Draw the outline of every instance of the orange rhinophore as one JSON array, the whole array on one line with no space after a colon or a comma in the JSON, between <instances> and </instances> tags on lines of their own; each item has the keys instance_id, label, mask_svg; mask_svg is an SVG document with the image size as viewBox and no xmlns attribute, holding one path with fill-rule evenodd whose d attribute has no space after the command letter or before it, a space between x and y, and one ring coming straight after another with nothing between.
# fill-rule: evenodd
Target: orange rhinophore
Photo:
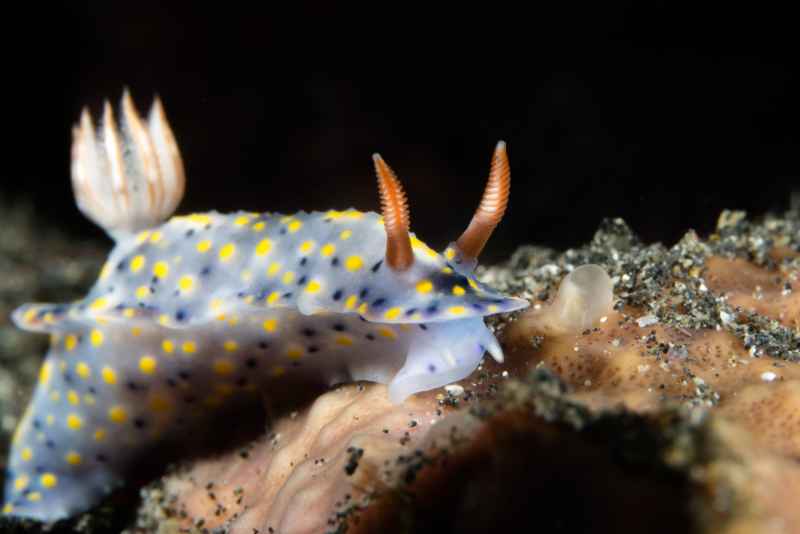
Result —
<instances>
[{"instance_id":1,"label":"orange rhinophore","mask_svg":"<svg viewBox=\"0 0 800 534\"><path fill-rule=\"evenodd\" d=\"M410 220L407 200L401 184L396 175L379 154L374 154L373 158L378 179L378 184L387 239L386 246L386 262L394 271L406 271L412 264L414 259L409 232Z\"/></svg>"},{"instance_id":2,"label":"orange rhinophore","mask_svg":"<svg viewBox=\"0 0 800 534\"><path fill-rule=\"evenodd\" d=\"M456 247L464 259L468 261L477 259L491 235L494 229L502 219L507 207L510 193L510 170L505 142L499 141L496 147L492 159L490 171L486 187L479 206L467 228L456 242Z\"/></svg>"}]
</instances>

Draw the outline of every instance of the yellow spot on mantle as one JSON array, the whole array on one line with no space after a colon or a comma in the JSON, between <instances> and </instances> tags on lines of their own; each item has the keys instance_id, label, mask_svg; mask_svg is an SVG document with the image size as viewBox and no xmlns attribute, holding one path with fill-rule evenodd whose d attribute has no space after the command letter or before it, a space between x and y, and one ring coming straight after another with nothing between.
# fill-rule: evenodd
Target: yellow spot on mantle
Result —
<instances>
[{"instance_id":1,"label":"yellow spot on mantle","mask_svg":"<svg viewBox=\"0 0 800 534\"><path fill-rule=\"evenodd\" d=\"M147 355L143 355L139 360L139 368L141 372L148 375L152 374L156 371L158 362L153 356Z\"/></svg>"},{"instance_id":2,"label":"yellow spot on mantle","mask_svg":"<svg viewBox=\"0 0 800 534\"><path fill-rule=\"evenodd\" d=\"M41 486L47 489L52 488L56 486L58 481L56 476L52 473L43 473L40 478L40 482Z\"/></svg>"},{"instance_id":3,"label":"yellow spot on mantle","mask_svg":"<svg viewBox=\"0 0 800 534\"><path fill-rule=\"evenodd\" d=\"M93 311L98 311L103 309L107 307L109 303L108 299L104 297L100 297L95 300L90 304L89 308Z\"/></svg>"},{"instance_id":4,"label":"yellow spot on mantle","mask_svg":"<svg viewBox=\"0 0 800 534\"><path fill-rule=\"evenodd\" d=\"M197 349L197 345L194 341L188 340L189 341L185 341L182 345L182 349L184 353L191 354L195 353Z\"/></svg>"},{"instance_id":5,"label":"yellow spot on mantle","mask_svg":"<svg viewBox=\"0 0 800 534\"><path fill-rule=\"evenodd\" d=\"M27 488L30 480L27 475L21 475L15 479L14 484L15 491L20 492Z\"/></svg>"},{"instance_id":6,"label":"yellow spot on mantle","mask_svg":"<svg viewBox=\"0 0 800 534\"><path fill-rule=\"evenodd\" d=\"M94 440L99 442L104 440L107 434L106 430L103 428L98 428L93 434L93 438Z\"/></svg>"},{"instance_id":7,"label":"yellow spot on mantle","mask_svg":"<svg viewBox=\"0 0 800 534\"><path fill-rule=\"evenodd\" d=\"M106 279L111 273L113 268L111 264L108 262L106 262L101 269L99 276L99 279L102 280Z\"/></svg>"},{"instance_id":8,"label":"yellow spot on mantle","mask_svg":"<svg viewBox=\"0 0 800 534\"><path fill-rule=\"evenodd\" d=\"M187 292L193 289L195 284L195 280L193 276L189 275L183 275L179 280L178 285L181 290Z\"/></svg>"},{"instance_id":9,"label":"yellow spot on mantle","mask_svg":"<svg viewBox=\"0 0 800 534\"><path fill-rule=\"evenodd\" d=\"M201 241L197 243L196 248L197 251L201 253L206 253L212 247L212 243L211 241L206 239Z\"/></svg>"},{"instance_id":10,"label":"yellow spot on mantle","mask_svg":"<svg viewBox=\"0 0 800 534\"><path fill-rule=\"evenodd\" d=\"M51 362L46 362L40 367L39 378L39 383L45 387L49 382L51 373Z\"/></svg>"},{"instance_id":11,"label":"yellow spot on mantle","mask_svg":"<svg viewBox=\"0 0 800 534\"><path fill-rule=\"evenodd\" d=\"M224 349L229 352L235 352L238 348L238 343L234 340L226 340L223 345Z\"/></svg>"},{"instance_id":12,"label":"yellow spot on mantle","mask_svg":"<svg viewBox=\"0 0 800 534\"><path fill-rule=\"evenodd\" d=\"M297 359L301 358L304 354L304 348L297 346L289 347L286 354L291 359Z\"/></svg>"},{"instance_id":13,"label":"yellow spot on mantle","mask_svg":"<svg viewBox=\"0 0 800 534\"><path fill-rule=\"evenodd\" d=\"M339 236L341 240L345 240L349 239L352 235L352 231L348 229L341 232Z\"/></svg>"},{"instance_id":14,"label":"yellow spot on mantle","mask_svg":"<svg viewBox=\"0 0 800 534\"><path fill-rule=\"evenodd\" d=\"M33 453L31 449L27 447L23 449L22 450L20 454L22 460L25 461L30 461L33 457Z\"/></svg>"},{"instance_id":15,"label":"yellow spot on mantle","mask_svg":"<svg viewBox=\"0 0 800 534\"><path fill-rule=\"evenodd\" d=\"M118 424L124 423L127 419L128 416L126 410L121 406L117 405L110 408L108 412L108 416L111 421Z\"/></svg>"},{"instance_id":16,"label":"yellow spot on mantle","mask_svg":"<svg viewBox=\"0 0 800 534\"><path fill-rule=\"evenodd\" d=\"M423 294L428 293L433 289L433 283L429 280L422 280L416 284L416 289L418 292Z\"/></svg>"},{"instance_id":17,"label":"yellow spot on mantle","mask_svg":"<svg viewBox=\"0 0 800 534\"><path fill-rule=\"evenodd\" d=\"M275 319L268 319L263 322L263 329L268 332L273 332L276 330L277 326L277 320Z\"/></svg>"},{"instance_id":18,"label":"yellow spot on mantle","mask_svg":"<svg viewBox=\"0 0 800 534\"><path fill-rule=\"evenodd\" d=\"M130 267L131 272L136 273L140 271L144 267L146 260L143 255L137 255L131 260Z\"/></svg>"},{"instance_id":19,"label":"yellow spot on mantle","mask_svg":"<svg viewBox=\"0 0 800 534\"><path fill-rule=\"evenodd\" d=\"M76 364L75 369L77 374L83 379L88 379L91 375L91 370L89 366L85 362L81 361Z\"/></svg>"},{"instance_id":20,"label":"yellow spot on mantle","mask_svg":"<svg viewBox=\"0 0 800 534\"><path fill-rule=\"evenodd\" d=\"M273 262L270 266L267 271L267 275L270 277L275 277L273 276L277 275L281 268L281 264L276 262Z\"/></svg>"},{"instance_id":21,"label":"yellow spot on mantle","mask_svg":"<svg viewBox=\"0 0 800 534\"><path fill-rule=\"evenodd\" d=\"M354 272L360 270L363 266L363 259L359 256L349 256L345 262L345 266L349 271Z\"/></svg>"},{"instance_id":22,"label":"yellow spot on mantle","mask_svg":"<svg viewBox=\"0 0 800 534\"><path fill-rule=\"evenodd\" d=\"M453 306L449 308L448 307L448 312L453 315L461 315L465 313L467 309L463 306Z\"/></svg>"},{"instance_id":23,"label":"yellow spot on mantle","mask_svg":"<svg viewBox=\"0 0 800 534\"><path fill-rule=\"evenodd\" d=\"M357 296L355 295L351 295L346 299L345 304L345 308L346 310L350 310L354 308L357 302Z\"/></svg>"},{"instance_id":24,"label":"yellow spot on mantle","mask_svg":"<svg viewBox=\"0 0 800 534\"><path fill-rule=\"evenodd\" d=\"M161 345L162 349L164 352L169 354L173 353L175 349L175 345L173 341L168 339L164 339L166 340L163 340Z\"/></svg>"},{"instance_id":25,"label":"yellow spot on mantle","mask_svg":"<svg viewBox=\"0 0 800 534\"><path fill-rule=\"evenodd\" d=\"M37 502L41 500L42 496L40 492L32 492L27 495L27 499L32 502Z\"/></svg>"},{"instance_id":26,"label":"yellow spot on mantle","mask_svg":"<svg viewBox=\"0 0 800 534\"><path fill-rule=\"evenodd\" d=\"M82 419L78 415L71 413L66 417L67 428L74 430L78 430L82 427L83 423Z\"/></svg>"},{"instance_id":27,"label":"yellow spot on mantle","mask_svg":"<svg viewBox=\"0 0 800 534\"><path fill-rule=\"evenodd\" d=\"M235 226L244 226L250 223L250 216L246 215L240 215L242 216L238 216L234 221Z\"/></svg>"},{"instance_id":28,"label":"yellow spot on mantle","mask_svg":"<svg viewBox=\"0 0 800 534\"><path fill-rule=\"evenodd\" d=\"M232 258L235 253L236 249L235 245L232 243L228 243L222 247L219 252L219 257L222 262L228 261Z\"/></svg>"},{"instance_id":29,"label":"yellow spot on mantle","mask_svg":"<svg viewBox=\"0 0 800 534\"><path fill-rule=\"evenodd\" d=\"M73 390L69 390L67 394L67 399L70 404L75 405L79 405L80 403L80 398L77 392Z\"/></svg>"},{"instance_id":30,"label":"yellow spot on mantle","mask_svg":"<svg viewBox=\"0 0 800 534\"><path fill-rule=\"evenodd\" d=\"M465 294L465 290L462 286L458 285L453 285L452 290L453 295L458 296L462 296Z\"/></svg>"},{"instance_id":31,"label":"yellow spot on mantle","mask_svg":"<svg viewBox=\"0 0 800 534\"><path fill-rule=\"evenodd\" d=\"M263 221L261 221L256 223L252 226L252 230L255 232L259 232L263 231L267 224Z\"/></svg>"},{"instance_id":32,"label":"yellow spot on mantle","mask_svg":"<svg viewBox=\"0 0 800 534\"><path fill-rule=\"evenodd\" d=\"M74 451L69 451L65 456L65 460L68 464L73 465L80 465L82 462L82 456L78 452Z\"/></svg>"},{"instance_id":33,"label":"yellow spot on mantle","mask_svg":"<svg viewBox=\"0 0 800 534\"><path fill-rule=\"evenodd\" d=\"M154 264L153 269L153 275L158 278L162 279L168 276L169 271L169 267L166 261L159 261Z\"/></svg>"},{"instance_id":34,"label":"yellow spot on mantle","mask_svg":"<svg viewBox=\"0 0 800 534\"><path fill-rule=\"evenodd\" d=\"M255 251L257 256L263 256L271 251L273 245L271 239L262 239L257 245Z\"/></svg>"},{"instance_id":35,"label":"yellow spot on mantle","mask_svg":"<svg viewBox=\"0 0 800 534\"><path fill-rule=\"evenodd\" d=\"M396 319L401 314L402 310L400 307L394 307L387 310L384 314L384 318L390 320Z\"/></svg>"},{"instance_id":36,"label":"yellow spot on mantle","mask_svg":"<svg viewBox=\"0 0 800 534\"><path fill-rule=\"evenodd\" d=\"M293 220L295 221L291 221L288 225L288 230L290 233L294 233L298 231L302 226L302 222L301 221Z\"/></svg>"},{"instance_id":37,"label":"yellow spot on mantle","mask_svg":"<svg viewBox=\"0 0 800 534\"><path fill-rule=\"evenodd\" d=\"M101 373L103 379L107 384L113 385L117 383L117 375L115 371L110 367L106 366L102 368Z\"/></svg>"},{"instance_id":38,"label":"yellow spot on mantle","mask_svg":"<svg viewBox=\"0 0 800 534\"><path fill-rule=\"evenodd\" d=\"M386 327L381 327L378 329L378 333L383 337L388 339L392 339L392 340L397 338L397 334L393 329Z\"/></svg>"},{"instance_id":39,"label":"yellow spot on mantle","mask_svg":"<svg viewBox=\"0 0 800 534\"><path fill-rule=\"evenodd\" d=\"M299 248L300 253L306 254L310 252L314 249L315 245L314 241L309 240L304 242L303 242Z\"/></svg>"},{"instance_id":40,"label":"yellow spot on mantle","mask_svg":"<svg viewBox=\"0 0 800 534\"><path fill-rule=\"evenodd\" d=\"M138 300L143 300L149 296L150 294L150 290L148 286L144 285L142 285L137 288L135 292L135 295Z\"/></svg>"},{"instance_id":41,"label":"yellow spot on mantle","mask_svg":"<svg viewBox=\"0 0 800 534\"><path fill-rule=\"evenodd\" d=\"M324 257L329 257L335 253L336 247L335 245L331 243L326 243L320 250L320 254Z\"/></svg>"},{"instance_id":42,"label":"yellow spot on mantle","mask_svg":"<svg viewBox=\"0 0 800 534\"><path fill-rule=\"evenodd\" d=\"M282 282L287 285L291 283L294 279L294 274L292 271L288 271L283 275L282 280Z\"/></svg>"},{"instance_id":43,"label":"yellow spot on mantle","mask_svg":"<svg viewBox=\"0 0 800 534\"><path fill-rule=\"evenodd\" d=\"M445 257L449 260L453 260L456 254L455 250L451 247L448 247L445 251L444 253Z\"/></svg>"},{"instance_id":44,"label":"yellow spot on mantle","mask_svg":"<svg viewBox=\"0 0 800 534\"><path fill-rule=\"evenodd\" d=\"M186 219L194 223L204 225L212 223L212 218L205 214L197 213L186 216Z\"/></svg>"},{"instance_id":45,"label":"yellow spot on mantle","mask_svg":"<svg viewBox=\"0 0 800 534\"><path fill-rule=\"evenodd\" d=\"M214 361L212 368L215 374L222 376L226 376L232 374L234 370L233 364L230 360L226 359L218 359Z\"/></svg>"},{"instance_id":46,"label":"yellow spot on mantle","mask_svg":"<svg viewBox=\"0 0 800 534\"><path fill-rule=\"evenodd\" d=\"M319 292L322 286L321 286L320 282L316 281L317 280L312 280L312 281L308 283L305 289L306 292L311 294Z\"/></svg>"},{"instance_id":47,"label":"yellow spot on mantle","mask_svg":"<svg viewBox=\"0 0 800 534\"><path fill-rule=\"evenodd\" d=\"M101 331L97 329L93 329L90 334L90 341L92 345L96 347L102 345L104 340L104 336Z\"/></svg>"},{"instance_id":48,"label":"yellow spot on mantle","mask_svg":"<svg viewBox=\"0 0 800 534\"><path fill-rule=\"evenodd\" d=\"M146 230L141 232L137 235L135 239L137 244L141 244L142 243L148 239L150 235L150 231Z\"/></svg>"},{"instance_id":49,"label":"yellow spot on mantle","mask_svg":"<svg viewBox=\"0 0 800 534\"><path fill-rule=\"evenodd\" d=\"M353 341L352 337L345 335L338 335L335 339L335 343L338 345L345 346L349 346L353 345L354 341Z\"/></svg>"}]
</instances>

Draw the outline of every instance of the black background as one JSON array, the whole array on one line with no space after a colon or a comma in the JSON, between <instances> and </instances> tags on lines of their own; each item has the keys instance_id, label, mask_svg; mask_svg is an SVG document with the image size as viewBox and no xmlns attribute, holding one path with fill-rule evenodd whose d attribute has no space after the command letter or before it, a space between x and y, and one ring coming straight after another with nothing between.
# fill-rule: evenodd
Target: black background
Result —
<instances>
[{"instance_id":1,"label":"black background","mask_svg":"<svg viewBox=\"0 0 800 534\"><path fill-rule=\"evenodd\" d=\"M773 7L696 6L654 2L529 4L528 14L501 4L461 5L366 4L359 8L326 2L301 2L279 13L272 4L72 2L5 11L2 22L4 130L1 194L12 199L31 198L46 217L81 237L103 235L74 209L69 182L70 130L84 104L97 116L103 98L119 99L123 85L130 88L142 112L156 91L161 95L187 165L188 189L180 211L251 210L285 211L355 207L366 210L378 207L370 154L378 150L404 180L411 204L412 228L435 248L461 233L479 199L493 146L499 138L508 141L513 180L511 210L487 250L489 258L499 258L524 241L568 248L589 239L603 217L621 216L647 241L675 242L689 227L708 233L722 208L740 208L755 213L786 209L800 174L798 151L800 119L796 18Z\"/></svg>"}]
</instances>

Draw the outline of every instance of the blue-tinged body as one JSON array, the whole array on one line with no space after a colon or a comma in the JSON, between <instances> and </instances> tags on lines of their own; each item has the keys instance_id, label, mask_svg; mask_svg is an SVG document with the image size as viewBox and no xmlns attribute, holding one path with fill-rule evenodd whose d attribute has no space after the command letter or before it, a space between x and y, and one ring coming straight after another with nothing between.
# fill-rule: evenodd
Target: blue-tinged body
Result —
<instances>
[{"instance_id":1,"label":"blue-tinged body","mask_svg":"<svg viewBox=\"0 0 800 534\"><path fill-rule=\"evenodd\" d=\"M383 264L386 237L379 214L351 211L285 215L239 213L228 215L212 213L180 217L118 243L87 299L67 305L26 305L15 312L15 320L24 328L55 334L35 394L13 442L5 498L14 514L50 520L81 512L121 482L126 469L154 445L181 432L194 418L211 416L215 409L243 396L269 394L271 383L302 377L330 384L361 379L390 384L390 397L396 402L415 392L442 386L471 374L487 349L500 352L493 335L483 324L482 315L525 307L526 301L506 298L454 269L445 258L412 237L415 260L412 269L398 274Z\"/></svg>"}]
</instances>

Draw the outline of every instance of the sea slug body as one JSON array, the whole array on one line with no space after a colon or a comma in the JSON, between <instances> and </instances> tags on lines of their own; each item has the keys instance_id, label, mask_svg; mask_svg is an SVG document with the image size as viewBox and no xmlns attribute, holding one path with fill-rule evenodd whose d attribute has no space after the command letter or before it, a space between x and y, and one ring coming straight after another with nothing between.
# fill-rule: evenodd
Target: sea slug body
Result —
<instances>
[{"instance_id":1,"label":"sea slug body","mask_svg":"<svg viewBox=\"0 0 800 534\"><path fill-rule=\"evenodd\" d=\"M127 473L155 443L179 436L195 420L214 417L215 410L245 396L269 395L271 384L301 376L329 384L359 380L389 383L389 397L398 403L416 392L439 387L469 376L487 351L500 361L503 352L482 317L527 307L527 301L502 295L476 280L472 272L478 255L506 209L510 179L504 143L497 144L485 196L466 232L441 255L410 233L408 210L400 182L379 155L374 157L384 215L352 209L287 215L272 213L206 213L171 217L184 192L183 163L158 99L145 122L140 118L127 91L123 96L120 128L108 104L98 133L85 111L74 133L72 173L77 206L117 241L93 288L84 299L68 304L26 304L12 315L19 327L52 335L33 398L14 435L7 470L4 513L47 521L68 517L89 508L124 481Z\"/></svg>"}]
</instances>

